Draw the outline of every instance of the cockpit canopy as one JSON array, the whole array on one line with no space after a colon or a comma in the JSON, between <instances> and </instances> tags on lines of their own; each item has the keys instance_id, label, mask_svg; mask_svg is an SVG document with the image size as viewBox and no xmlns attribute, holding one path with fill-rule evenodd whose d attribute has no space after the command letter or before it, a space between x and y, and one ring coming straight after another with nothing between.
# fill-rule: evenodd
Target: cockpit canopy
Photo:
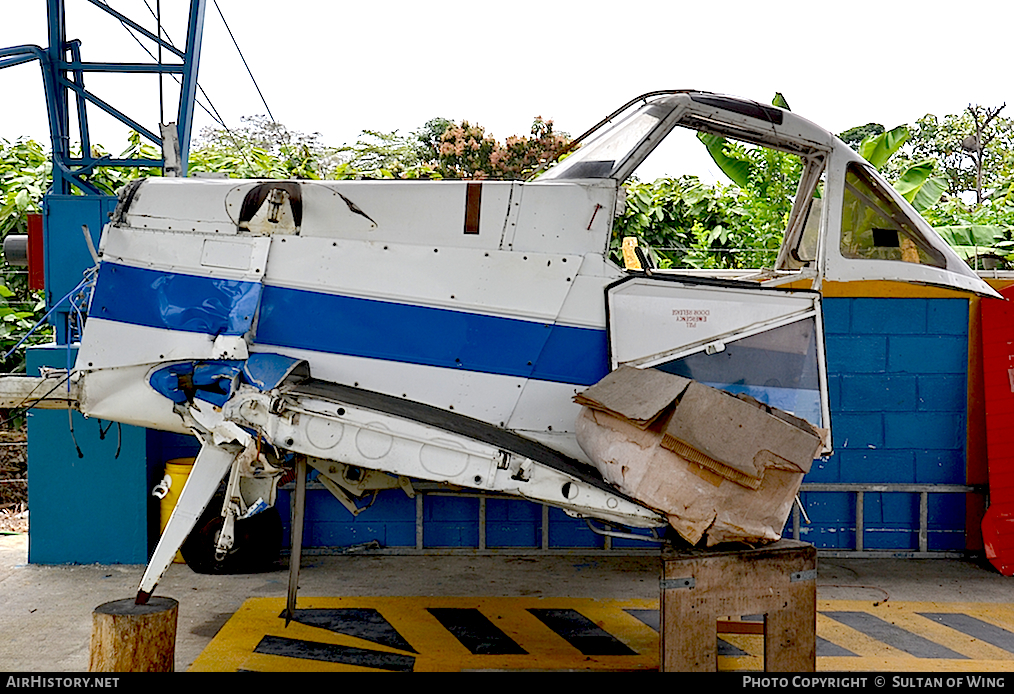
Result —
<instances>
[{"instance_id":1,"label":"cockpit canopy","mask_svg":"<svg viewBox=\"0 0 1014 694\"><path fill-rule=\"evenodd\" d=\"M940 285L987 295L996 295L870 164L829 132L787 110L747 100L699 91L663 91L646 94L629 102L573 141L573 152L534 180L540 182L613 179L618 187L628 180L665 138L679 128L799 157L798 178L773 271L839 281L882 279Z\"/></svg>"}]
</instances>

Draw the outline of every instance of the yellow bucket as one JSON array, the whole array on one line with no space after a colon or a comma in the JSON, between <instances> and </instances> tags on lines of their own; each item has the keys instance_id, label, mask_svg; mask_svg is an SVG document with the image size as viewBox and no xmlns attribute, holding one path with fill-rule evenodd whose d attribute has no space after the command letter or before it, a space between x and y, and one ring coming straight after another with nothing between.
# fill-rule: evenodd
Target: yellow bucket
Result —
<instances>
[{"instance_id":1,"label":"yellow bucket","mask_svg":"<svg viewBox=\"0 0 1014 694\"><path fill-rule=\"evenodd\" d=\"M180 458L167 461L165 468L165 473L171 480L168 491L160 502L160 533L163 532L175 507L181 492L188 478L196 458ZM177 552L173 563L186 563L181 553Z\"/></svg>"}]
</instances>

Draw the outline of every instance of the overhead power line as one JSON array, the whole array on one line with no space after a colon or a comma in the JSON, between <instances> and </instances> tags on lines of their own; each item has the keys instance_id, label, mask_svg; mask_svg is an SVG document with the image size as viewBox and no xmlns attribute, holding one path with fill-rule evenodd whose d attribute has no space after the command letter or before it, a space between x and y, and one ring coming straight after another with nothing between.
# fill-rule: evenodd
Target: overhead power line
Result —
<instances>
[{"instance_id":1,"label":"overhead power line","mask_svg":"<svg viewBox=\"0 0 1014 694\"><path fill-rule=\"evenodd\" d=\"M272 122L277 122L273 115L261 90L244 56L242 51L231 30L217 1L218 0L214 0L215 6L238 53L263 103Z\"/></svg>"}]
</instances>

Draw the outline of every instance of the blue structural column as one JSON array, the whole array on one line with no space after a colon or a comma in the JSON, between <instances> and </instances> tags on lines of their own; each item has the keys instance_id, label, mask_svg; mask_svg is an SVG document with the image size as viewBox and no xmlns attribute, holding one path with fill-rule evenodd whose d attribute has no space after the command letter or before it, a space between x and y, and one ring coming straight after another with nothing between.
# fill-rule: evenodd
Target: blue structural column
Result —
<instances>
[{"instance_id":1,"label":"blue structural column","mask_svg":"<svg viewBox=\"0 0 1014 694\"><path fill-rule=\"evenodd\" d=\"M29 535L29 562L36 564L101 563L143 564L148 561L152 478L161 473L147 468L146 429L84 418L75 411L33 410L28 413L29 501L31 512L31 531ZM75 350L60 346L47 346L28 349L27 366L29 375L38 375L41 366L64 368L75 359Z\"/></svg>"}]
</instances>

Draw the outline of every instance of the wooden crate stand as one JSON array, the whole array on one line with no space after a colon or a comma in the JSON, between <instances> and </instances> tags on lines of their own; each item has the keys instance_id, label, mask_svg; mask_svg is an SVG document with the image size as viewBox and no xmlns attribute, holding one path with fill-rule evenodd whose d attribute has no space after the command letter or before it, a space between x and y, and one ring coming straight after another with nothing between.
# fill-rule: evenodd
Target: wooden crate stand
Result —
<instances>
[{"instance_id":1,"label":"wooden crate stand","mask_svg":"<svg viewBox=\"0 0 1014 694\"><path fill-rule=\"evenodd\" d=\"M757 548L719 547L709 549L666 547L662 552L660 664L662 671L716 671L718 622L723 618L763 614L764 671L815 672L816 657L816 550L812 545L794 540L783 539Z\"/></svg>"}]
</instances>

